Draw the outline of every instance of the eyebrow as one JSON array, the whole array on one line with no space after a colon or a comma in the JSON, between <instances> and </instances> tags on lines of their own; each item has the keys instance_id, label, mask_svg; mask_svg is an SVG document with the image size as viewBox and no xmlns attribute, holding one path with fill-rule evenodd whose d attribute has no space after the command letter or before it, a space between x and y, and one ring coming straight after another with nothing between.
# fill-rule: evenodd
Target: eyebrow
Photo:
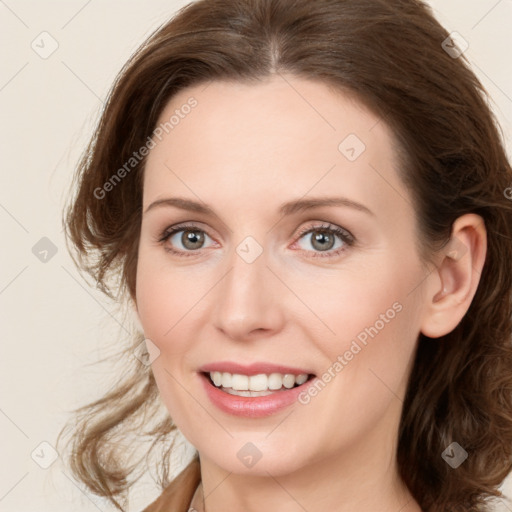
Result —
<instances>
[{"instance_id":1,"label":"eyebrow","mask_svg":"<svg viewBox=\"0 0 512 512\"><path fill-rule=\"evenodd\" d=\"M281 205L278 211L281 215L286 216L316 208L325 207L333 207L337 206L348 207L368 214L374 216L375 214L364 205L344 197L319 197L315 198L301 199L290 201ZM203 203L184 198L176 197L174 198L166 198L157 200L152 203L146 208L145 213L157 207L174 207L189 211L203 214L216 216L215 212L209 207Z\"/></svg>"}]
</instances>

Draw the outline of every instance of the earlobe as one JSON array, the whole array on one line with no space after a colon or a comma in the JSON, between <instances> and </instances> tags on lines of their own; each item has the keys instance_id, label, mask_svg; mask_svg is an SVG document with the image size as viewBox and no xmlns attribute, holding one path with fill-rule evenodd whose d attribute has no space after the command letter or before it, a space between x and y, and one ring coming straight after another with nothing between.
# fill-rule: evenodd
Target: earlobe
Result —
<instances>
[{"instance_id":1,"label":"earlobe","mask_svg":"<svg viewBox=\"0 0 512 512\"><path fill-rule=\"evenodd\" d=\"M478 287L486 255L487 241L485 225L483 219L475 214L467 214L458 218L453 225L450 242L441 252L440 263L427 279L427 301L421 331L426 337L437 338L450 333L460 322L469 308Z\"/></svg>"}]
</instances>

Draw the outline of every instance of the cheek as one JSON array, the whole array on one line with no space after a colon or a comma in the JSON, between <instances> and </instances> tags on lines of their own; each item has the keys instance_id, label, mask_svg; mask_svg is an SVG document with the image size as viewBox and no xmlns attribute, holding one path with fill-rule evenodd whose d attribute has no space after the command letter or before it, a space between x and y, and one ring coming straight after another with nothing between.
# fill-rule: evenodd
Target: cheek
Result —
<instances>
[{"instance_id":1,"label":"cheek","mask_svg":"<svg viewBox=\"0 0 512 512\"><path fill-rule=\"evenodd\" d=\"M412 292L424 277L418 261L412 257L408 260L396 258L390 254L375 256L372 262L363 264L348 264L346 269L342 268L332 272L311 271L296 269L287 276L288 282L293 282L296 294L302 298L317 318L310 317L320 326L316 340L331 357L338 355L340 351L349 349L352 340L357 339L364 345L368 340L386 338L386 332L392 340L395 334L404 332L415 323L418 300Z\"/></svg>"},{"instance_id":2,"label":"cheek","mask_svg":"<svg viewBox=\"0 0 512 512\"><path fill-rule=\"evenodd\" d=\"M344 405L355 414L367 414L360 410L361 399L375 404L375 410L382 406L396 393L400 396L403 391L405 379L409 370L419 331L420 301L416 293L411 293L421 281L423 274L418 262L412 258L408 261L391 258L381 260L379 265L344 274L341 278L326 281L321 294L318 288L311 288L307 295L317 307L315 311L334 334L316 337L316 344L325 357L325 380L336 381L332 388L334 404L343 397Z\"/></svg>"},{"instance_id":3,"label":"cheek","mask_svg":"<svg viewBox=\"0 0 512 512\"><path fill-rule=\"evenodd\" d=\"M145 336L155 343L161 351L175 350L180 352L180 347L165 341L172 339L176 329L180 326L180 320L191 307L187 305L195 297L191 287L183 286L180 280L180 276L175 275L164 268L157 258L153 258L143 250L139 254L137 273L136 299L139 315L144 331ZM182 281L185 276L181 276Z\"/></svg>"},{"instance_id":4,"label":"cheek","mask_svg":"<svg viewBox=\"0 0 512 512\"><path fill-rule=\"evenodd\" d=\"M186 353L190 348L190 344L197 338L195 334L204 316L205 310L208 306L210 298L208 295L220 277L212 270L199 265L190 265L180 266L169 263L168 255L163 251L153 251L142 248L139 255L137 274L137 286L136 290L137 306L145 336L157 345L168 364L176 365L179 360L170 356Z\"/></svg>"},{"instance_id":5,"label":"cheek","mask_svg":"<svg viewBox=\"0 0 512 512\"><path fill-rule=\"evenodd\" d=\"M160 394L165 405L178 428L187 430L187 411L190 406L190 397L179 384L182 380L182 368L186 363L185 357L189 347L191 322L193 323L194 306L200 295L200 290L190 285L190 278L184 274L169 269L158 255L142 250L139 255L137 274L136 298L138 311L145 337L151 340L160 350L159 356L153 361L151 368Z\"/></svg>"}]
</instances>

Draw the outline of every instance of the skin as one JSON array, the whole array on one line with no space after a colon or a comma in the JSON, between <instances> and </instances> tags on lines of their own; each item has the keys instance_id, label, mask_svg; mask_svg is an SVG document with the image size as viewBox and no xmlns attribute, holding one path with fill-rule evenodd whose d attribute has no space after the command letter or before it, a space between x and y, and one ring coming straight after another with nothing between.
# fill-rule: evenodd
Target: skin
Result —
<instances>
[{"instance_id":1,"label":"skin","mask_svg":"<svg viewBox=\"0 0 512 512\"><path fill-rule=\"evenodd\" d=\"M282 75L250 84L218 81L185 89L171 99L159 119L164 122L193 95L199 104L151 150L145 167L142 222L137 273L136 311L145 335L161 352L151 365L163 400L177 426L200 453L202 483L208 512L225 510L266 511L417 512L421 509L400 480L395 459L400 414L419 333L436 338L451 331L465 314L473 298L485 257L486 236L482 218L472 214L457 219L452 232L459 255L439 254L430 268L421 261L414 242L418 236L411 196L398 177L393 138L385 123L355 101L321 83ZM207 398L196 371L203 364L224 360L246 363L265 361L307 369L320 377L367 327L371 326L397 302L403 307L307 405L297 403L270 417L253 419L234 416L218 410ZM341 196L366 206L372 214L346 206L327 206L283 216L277 212L281 204L297 198ZM357 241L338 255L333 253L345 243L336 236L323 252L310 233L299 238L299 229L335 225L349 231ZM165 228L185 222L194 224L206 237L198 250L183 245L182 232L163 242L157 241ZM154 201L179 196L211 206L213 216L169 206L149 207ZM356 134L367 148L355 161L349 161L337 147L350 134ZM248 235L254 238L264 252L249 264L235 250ZM261 451L261 459L251 468L244 467L236 453L249 441ZM165 247L194 254L185 258L167 252ZM199 491L191 504L198 510L203 510Z\"/></svg>"}]
</instances>

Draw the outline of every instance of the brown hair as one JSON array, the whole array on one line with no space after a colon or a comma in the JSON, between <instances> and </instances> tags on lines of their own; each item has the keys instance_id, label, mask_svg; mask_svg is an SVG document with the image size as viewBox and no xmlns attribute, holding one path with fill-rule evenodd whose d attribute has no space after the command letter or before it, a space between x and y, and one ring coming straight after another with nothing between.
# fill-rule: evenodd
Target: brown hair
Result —
<instances>
[{"instance_id":1,"label":"brown hair","mask_svg":"<svg viewBox=\"0 0 512 512\"><path fill-rule=\"evenodd\" d=\"M454 58L441 45L450 35L435 19L429 7L419 0L202 0L188 5L153 33L125 65L114 84L93 137L80 162L76 178L76 191L66 211L65 226L77 266L88 273L109 297L135 297L137 253L141 220L143 160L101 200L97 192L151 135L164 106L176 92L188 86L219 79L252 82L276 73L288 73L301 78L318 80L356 97L389 125L398 141L402 157L401 176L414 201L421 233L420 252L425 261L449 241L454 220L471 211L484 218L488 240L487 255L477 292L466 315L453 331L439 339L430 339L421 334L402 412L397 457L402 478L424 511L460 511L485 510L491 497L500 495L498 487L512 468L512 203L503 193L512 183L512 174L497 123L488 104L486 93L463 57ZM167 443L176 427L167 415L145 432L143 418L153 418L161 405L152 371L132 358L127 358L128 372L116 388L101 399L78 410L69 464L74 474L94 492L110 499L118 507L134 479L136 465L128 466L118 447L129 434L146 435L154 444ZM470 454L462 465L453 470L440 456L444 449L455 440ZM159 462L161 486L168 485L170 444ZM125 351L128 357L143 338L139 333Z\"/></svg>"}]
</instances>

